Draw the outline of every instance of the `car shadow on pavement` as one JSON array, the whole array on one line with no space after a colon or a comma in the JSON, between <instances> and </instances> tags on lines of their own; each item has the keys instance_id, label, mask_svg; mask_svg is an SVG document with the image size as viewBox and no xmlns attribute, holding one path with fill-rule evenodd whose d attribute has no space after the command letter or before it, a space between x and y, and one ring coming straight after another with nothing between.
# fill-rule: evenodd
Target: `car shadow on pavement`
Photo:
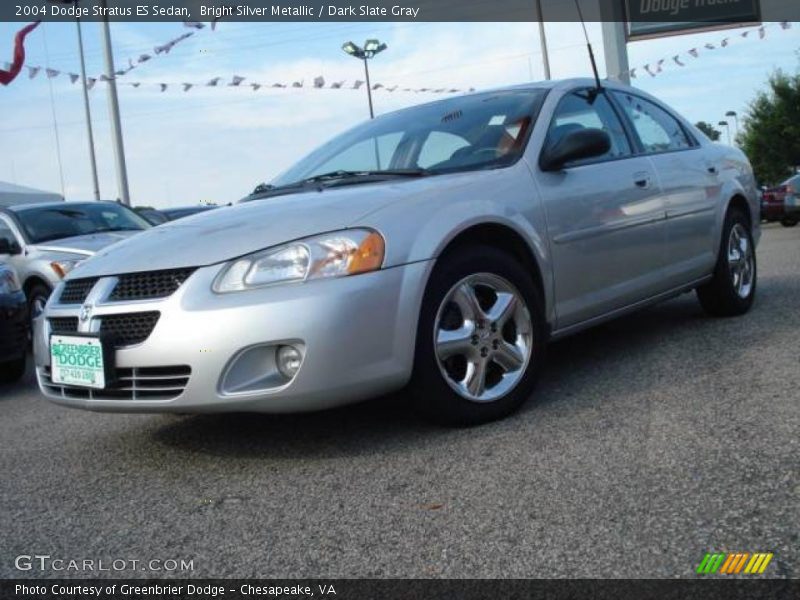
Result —
<instances>
[{"instance_id":1,"label":"car shadow on pavement","mask_svg":"<svg viewBox=\"0 0 800 600\"><path fill-rule=\"evenodd\" d=\"M543 410L577 410L596 405L598 401L613 401L616 394L639 391L652 385L652 378L634 376L649 364L657 369L653 356L664 342L679 346L710 338L718 361L733 360L732 354L740 351L736 344L722 343L716 336L726 337L726 320L707 318L692 294L675 299L553 343L549 347L546 367L532 398L519 413L496 423L468 429L449 429L428 424L415 415L402 392L346 407L315 413L288 415L245 414L201 415L180 417L162 416L164 424L154 429L153 436L161 444L178 449L215 455L284 458L296 457L358 455L403 450L412 439L423 437L426 445L446 449L451 440L469 436L478 444L481 438L534 427ZM603 393L599 400L596 388L601 377Z\"/></svg>"}]
</instances>

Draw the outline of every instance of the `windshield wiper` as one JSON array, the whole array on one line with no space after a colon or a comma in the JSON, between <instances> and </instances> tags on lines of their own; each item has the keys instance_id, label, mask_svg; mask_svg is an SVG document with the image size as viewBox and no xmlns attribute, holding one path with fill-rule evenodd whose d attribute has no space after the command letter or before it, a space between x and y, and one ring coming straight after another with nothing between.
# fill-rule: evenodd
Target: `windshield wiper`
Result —
<instances>
[{"instance_id":1,"label":"windshield wiper","mask_svg":"<svg viewBox=\"0 0 800 600\"><path fill-rule=\"evenodd\" d=\"M365 170L356 171L338 170L320 174L303 180L304 182L309 183L324 182L324 181L366 177L380 177L384 176L395 177L421 177L431 175L430 171L420 168L410 168L406 169Z\"/></svg>"}]
</instances>

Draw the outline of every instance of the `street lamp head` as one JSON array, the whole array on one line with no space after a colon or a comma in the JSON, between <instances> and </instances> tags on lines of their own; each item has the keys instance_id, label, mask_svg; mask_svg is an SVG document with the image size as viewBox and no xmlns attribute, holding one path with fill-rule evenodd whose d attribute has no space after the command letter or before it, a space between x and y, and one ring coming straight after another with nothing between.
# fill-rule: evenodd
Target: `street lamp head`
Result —
<instances>
[{"instance_id":1,"label":"street lamp head","mask_svg":"<svg viewBox=\"0 0 800 600\"><path fill-rule=\"evenodd\" d=\"M364 52L368 59L373 57L387 48L387 44L383 43L376 39L369 39L365 41L364 48Z\"/></svg>"},{"instance_id":2,"label":"street lamp head","mask_svg":"<svg viewBox=\"0 0 800 600\"><path fill-rule=\"evenodd\" d=\"M726 121L720 121L719 120L718 125L728 127L729 125L730 124Z\"/></svg>"},{"instance_id":3,"label":"street lamp head","mask_svg":"<svg viewBox=\"0 0 800 600\"><path fill-rule=\"evenodd\" d=\"M352 56L359 58L364 58L364 51L359 47L351 41L349 41L342 45L342 50L346 53Z\"/></svg>"},{"instance_id":4,"label":"street lamp head","mask_svg":"<svg viewBox=\"0 0 800 600\"><path fill-rule=\"evenodd\" d=\"M736 112L731 110L731 111L726 112L725 115L727 117L736 117L737 115L737 113Z\"/></svg>"}]
</instances>

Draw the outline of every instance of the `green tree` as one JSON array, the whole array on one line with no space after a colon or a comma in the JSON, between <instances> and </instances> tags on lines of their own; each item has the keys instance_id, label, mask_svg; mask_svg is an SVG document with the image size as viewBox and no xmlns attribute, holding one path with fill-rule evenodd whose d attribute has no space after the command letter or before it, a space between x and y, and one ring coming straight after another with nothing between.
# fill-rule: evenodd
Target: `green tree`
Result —
<instances>
[{"instance_id":1,"label":"green tree","mask_svg":"<svg viewBox=\"0 0 800 600\"><path fill-rule=\"evenodd\" d=\"M713 141L718 141L721 135L721 132L715 128L709 123L704 121L698 121L695 125L698 129L702 131L707 137Z\"/></svg>"},{"instance_id":2,"label":"green tree","mask_svg":"<svg viewBox=\"0 0 800 600\"><path fill-rule=\"evenodd\" d=\"M742 132L738 141L753 166L757 180L762 184L777 184L793 173L800 164L800 73L791 76L778 69L769 79L769 88L759 93L750 104Z\"/></svg>"}]
</instances>

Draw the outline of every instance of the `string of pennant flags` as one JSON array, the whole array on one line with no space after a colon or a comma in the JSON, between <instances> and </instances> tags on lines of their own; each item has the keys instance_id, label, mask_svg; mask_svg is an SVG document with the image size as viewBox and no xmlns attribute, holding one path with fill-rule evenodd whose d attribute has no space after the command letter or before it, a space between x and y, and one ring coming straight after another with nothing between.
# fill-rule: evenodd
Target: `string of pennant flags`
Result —
<instances>
[{"instance_id":1,"label":"string of pennant flags","mask_svg":"<svg viewBox=\"0 0 800 600\"><path fill-rule=\"evenodd\" d=\"M152 53L144 53L135 58L129 58L125 67L116 71L113 77L103 74L96 77L87 77L87 88L92 89L99 82L107 82L113 79L120 85L126 85L135 88L147 86L156 86L162 93L171 88L187 92L193 89L208 87L250 88L254 91L273 89L312 89L357 90L366 85L364 81L357 80L350 82L346 80L327 82L323 76L317 76L307 84L304 79L286 82L269 82L253 81L244 76L234 74L228 77L217 77L201 82L161 82L155 83L138 81L128 82L120 79L141 65L157 57L168 55L174 47L193 36L197 31L206 27L205 23L193 22L185 22L184 26L195 31L186 32L162 44L155 46ZM686 51L632 68L626 72L631 79L636 79L644 74L655 77L662 73L667 66L673 64L679 68L686 67L690 61L700 58L704 52L727 48L734 38L747 39L752 36L762 40L766 37L768 29L774 26L786 31L791 28L791 22L781 22L774 25L762 25L722 39L716 44L708 42L703 45L691 48ZM474 92L474 88L448 87L406 87L374 83L371 87L373 91L426 93L441 94ZM71 84L76 83L81 76L72 72L64 72L56 69L27 65L28 79L34 79L42 72L49 80L64 75L68 77ZM209 26L214 30L216 21Z\"/></svg>"},{"instance_id":2,"label":"string of pennant flags","mask_svg":"<svg viewBox=\"0 0 800 600\"><path fill-rule=\"evenodd\" d=\"M712 51L728 47L735 38L747 39L755 35L761 40L765 39L768 29L778 27L782 30L787 30L791 28L791 22L781 22L774 25L763 25L756 28L743 31L734 36L730 35L720 40L717 44L711 43L705 43L704 45L691 48L684 52L660 59L631 69L618 75L620 77L626 74L632 79L636 79L641 75L646 74L651 77L655 77L662 73L665 67L673 64L679 68L686 67L690 61L700 58L704 51Z\"/></svg>"}]
</instances>

